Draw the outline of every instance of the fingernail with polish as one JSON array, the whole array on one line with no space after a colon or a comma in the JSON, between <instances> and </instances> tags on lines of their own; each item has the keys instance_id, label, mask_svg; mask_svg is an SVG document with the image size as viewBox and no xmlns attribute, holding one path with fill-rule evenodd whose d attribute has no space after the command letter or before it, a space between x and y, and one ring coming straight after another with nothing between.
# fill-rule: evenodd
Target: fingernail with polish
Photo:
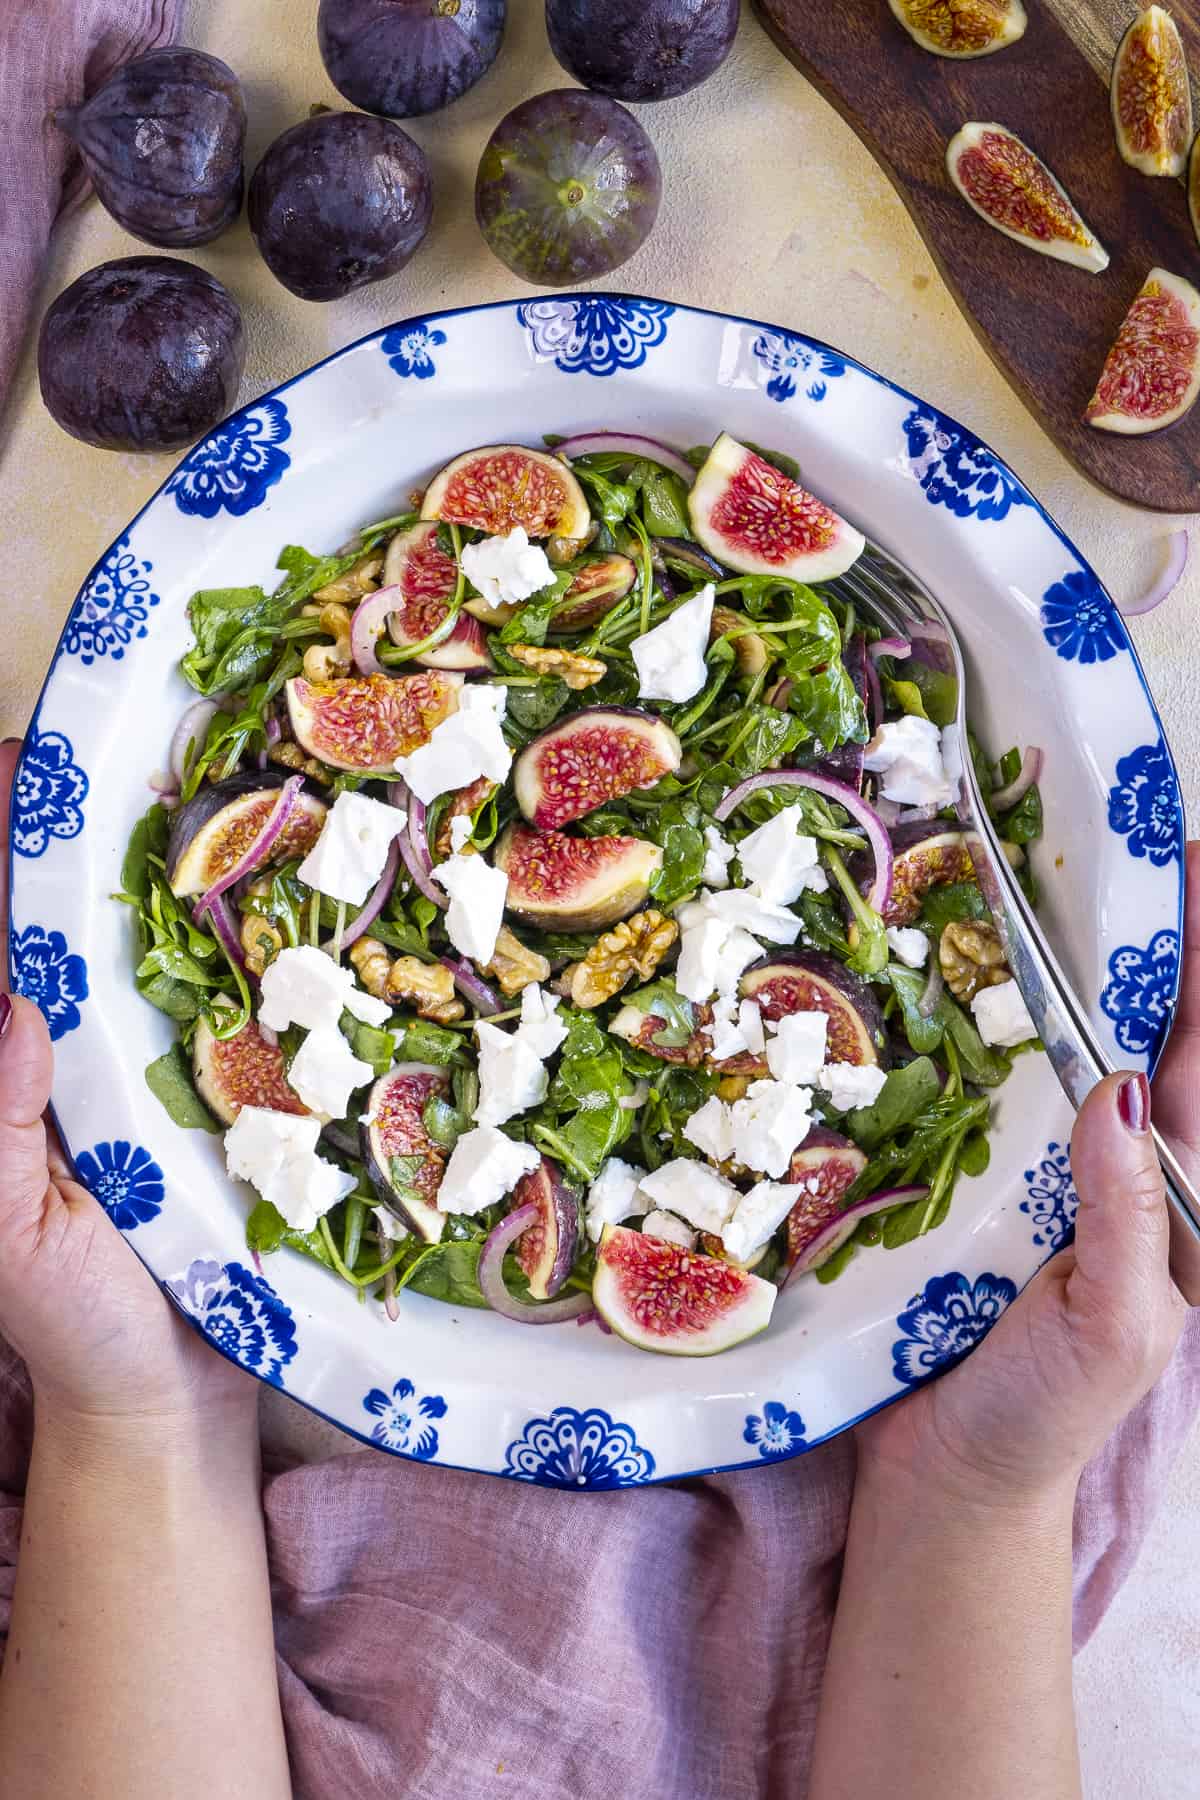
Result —
<instances>
[{"instance_id":1,"label":"fingernail with polish","mask_svg":"<svg viewBox=\"0 0 1200 1800\"><path fill-rule=\"evenodd\" d=\"M5 1036L10 1026L13 1014L13 1007L11 999L7 993L0 993L0 1040Z\"/></svg>"},{"instance_id":2,"label":"fingernail with polish","mask_svg":"<svg viewBox=\"0 0 1200 1800\"><path fill-rule=\"evenodd\" d=\"M1147 1079L1143 1073L1127 1077L1122 1083L1118 1091L1118 1108L1123 1123L1129 1131L1137 1135L1143 1135L1148 1131L1150 1122L1150 1091Z\"/></svg>"}]
</instances>

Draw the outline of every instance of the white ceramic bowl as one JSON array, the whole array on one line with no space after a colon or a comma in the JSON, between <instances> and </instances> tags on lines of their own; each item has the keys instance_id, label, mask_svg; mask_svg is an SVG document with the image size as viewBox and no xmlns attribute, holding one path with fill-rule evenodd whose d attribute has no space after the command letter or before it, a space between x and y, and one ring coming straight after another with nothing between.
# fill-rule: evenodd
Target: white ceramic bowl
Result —
<instances>
[{"instance_id":1,"label":"white ceramic bowl","mask_svg":"<svg viewBox=\"0 0 1200 1800\"><path fill-rule=\"evenodd\" d=\"M113 901L123 848L189 693L175 666L188 641L186 601L195 588L273 581L280 546L335 547L360 523L404 509L409 491L454 454L471 445L597 427L642 430L687 447L721 430L795 454L811 486L922 577L951 609L971 657L973 720L996 753L1013 743L1043 746L1046 828L1036 864L1049 931L1112 1054L1131 1067L1153 1066L1176 994L1182 886L1183 804L1160 722L1121 620L1093 572L1016 477L955 421L823 345L771 326L644 299L589 295L506 303L404 322L344 350L237 414L196 447L96 566L70 616L26 742L13 809L12 980L43 1007L56 1042L55 1112L79 1173L176 1301L225 1353L351 1431L397 1453L565 1487L598 1489L762 1462L808 1448L897 1396L969 1348L1071 1229L1075 1202L1065 1148L1072 1120L1042 1056L1023 1056L996 1101L991 1165L982 1179L961 1181L946 1225L902 1250L861 1252L837 1283L796 1282L780 1299L769 1333L711 1361L641 1354L591 1325L528 1330L491 1315L405 1295L397 1325L306 1259L281 1251L257 1274L243 1244L248 1195L225 1176L219 1138L176 1129L145 1088L143 1069L171 1043L171 1025L133 990L131 918Z\"/></svg>"}]
</instances>

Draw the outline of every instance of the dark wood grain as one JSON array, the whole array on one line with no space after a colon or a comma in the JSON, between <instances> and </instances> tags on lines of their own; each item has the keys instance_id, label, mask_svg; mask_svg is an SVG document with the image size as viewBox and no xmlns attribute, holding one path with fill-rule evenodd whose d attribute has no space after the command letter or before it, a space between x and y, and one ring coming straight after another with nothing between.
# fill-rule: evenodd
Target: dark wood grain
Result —
<instances>
[{"instance_id":1,"label":"dark wood grain","mask_svg":"<svg viewBox=\"0 0 1200 1800\"><path fill-rule=\"evenodd\" d=\"M1019 43L982 60L950 61L923 52L896 23L885 0L754 0L761 20L778 45L847 119L895 183L948 286L989 354L1063 452L1097 485L1137 505L1175 512L1200 510L1200 405L1176 427L1136 440L1093 431L1081 416L1125 311L1152 266L1159 265L1200 284L1200 250L1191 231L1182 182L1144 177L1124 165L1114 146L1105 76L1112 46L1134 9L1114 0L1054 0L1071 30L1043 0L1027 0L1029 28ZM945 171L944 148L959 126L971 119L1005 123L1044 157L1112 258L1107 272L1096 276L1023 248L978 220L954 190ZM1200 75L1200 22L1194 0L1181 0L1174 9L1194 74Z\"/></svg>"}]
</instances>

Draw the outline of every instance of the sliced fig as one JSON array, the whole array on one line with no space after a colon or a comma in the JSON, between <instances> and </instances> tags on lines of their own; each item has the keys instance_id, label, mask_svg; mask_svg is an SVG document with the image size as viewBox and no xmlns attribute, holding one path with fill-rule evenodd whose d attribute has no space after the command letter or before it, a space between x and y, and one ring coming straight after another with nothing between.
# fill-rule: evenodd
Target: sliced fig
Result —
<instances>
[{"instance_id":1,"label":"sliced fig","mask_svg":"<svg viewBox=\"0 0 1200 1800\"><path fill-rule=\"evenodd\" d=\"M1187 173L1187 191L1190 222L1196 239L1200 243L1200 133L1198 133L1189 154Z\"/></svg>"},{"instance_id":2,"label":"sliced fig","mask_svg":"<svg viewBox=\"0 0 1200 1800\"><path fill-rule=\"evenodd\" d=\"M445 618L458 581L455 559L440 547L436 523L419 524L391 539L384 568L384 585L397 587L402 602L388 616L388 631L393 643L408 648L428 638ZM443 641L413 659L418 666L468 672L492 668L486 633L476 617L460 615L451 633Z\"/></svg>"},{"instance_id":3,"label":"sliced fig","mask_svg":"<svg viewBox=\"0 0 1200 1800\"><path fill-rule=\"evenodd\" d=\"M916 823L896 828L891 834L894 853L892 895L883 916L888 926L909 926L919 913L925 896L933 887L974 879L976 873L963 834L935 822L931 824ZM873 860L867 855L852 858L853 871L865 893L873 876Z\"/></svg>"},{"instance_id":4,"label":"sliced fig","mask_svg":"<svg viewBox=\"0 0 1200 1800\"><path fill-rule=\"evenodd\" d=\"M1183 175L1193 135L1193 117L1189 77L1182 38L1172 17L1163 7L1153 4L1139 13L1123 35L1114 58L1110 89L1113 124L1118 149L1124 161L1145 175L1176 177Z\"/></svg>"},{"instance_id":5,"label":"sliced fig","mask_svg":"<svg viewBox=\"0 0 1200 1800\"><path fill-rule=\"evenodd\" d=\"M632 836L572 837L556 831L540 832L515 822L502 835L494 851L494 865L508 876L507 911L516 919L539 928L565 931L597 929L630 915L645 900L651 877L662 864L662 851L653 844Z\"/></svg>"},{"instance_id":6,"label":"sliced fig","mask_svg":"<svg viewBox=\"0 0 1200 1800\"><path fill-rule=\"evenodd\" d=\"M660 1040L662 1033L670 1028L670 1020L654 1011L644 1011L636 1004L636 997L621 1007L609 1024L609 1031L639 1049L666 1062L696 1067L704 1062L710 1047L710 1040L701 1028L712 1020L710 1007L681 1001L681 1006L687 1006L695 1020L695 1029L685 1044L663 1044Z\"/></svg>"},{"instance_id":7,"label":"sliced fig","mask_svg":"<svg viewBox=\"0 0 1200 1800\"><path fill-rule=\"evenodd\" d=\"M313 683L297 676L285 686L292 733L306 752L332 767L365 773L390 774L398 759L428 742L434 728L457 709L461 673L430 671L397 678L377 674Z\"/></svg>"},{"instance_id":8,"label":"sliced fig","mask_svg":"<svg viewBox=\"0 0 1200 1800\"><path fill-rule=\"evenodd\" d=\"M721 1238L711 1233L701 1233L699 1241L704 1252L708 1255L720 1258L728 1263L732 1268L750 1271L758 1267L767 1254L769 1243L762 1245L753 1253L748 1261L743 1262L731 1256L725 1248Z\"/></svg>"},{"instance_id":9,"label":"sliced fig","mask_svg":"<svg viewBox=\"0 0 1200 1800\"><path fill-rule=\"evenodd\" d=\"M266 824L278 800L279 790L292 771L264 771L235 775L219 783L203 786L194 797L173 813L166 858L167 879L173 893L181 897L202 894L237 863ZM263 861L282 861L304 856L319 837L327 812L326 803L307 791L300 792L291 814Z\"/></svg>"},{"instance_id":10,"label":"sliced fig","mask_svg":"<svg viewBox=\"0 0 1200 1800\"><path fill-rule=\"evenodd\" d=\"M678 737L664 721L651 714L633 709L593 707L581 709L537 736L519 755L513 768L514 794L523 816L543 830L554 830L633 790L653 787L665 774L677 771L683 757Z\"/></svg>"},{"instance_id":11,"label":"sliced fig","mask_svg":"<svg viewBox=\"0 0 1200 1800\"><path fill-rule=\"evenodd\" d=\"M790 1264L782 1286L793 1276L813 1273L832 1257L852 1235L864 1218L894 1208L898 1201L906 1197L916 1198L923 1190L908 1190L908 1196L901 1190L895 1189L859 1200L846 1208L832 1211L823 1225L815 1226L805 1238L794 1261Z\"/></svg>"},{"instance_id":12,"label":"sliced fig","mask_svg":"<svg viewBox=\"0 0 1200 1800\"><path fill-rule=\"evenodd\" d=\"M772 656L762 636L755 631L747 629L750 624L749 618L731 608L720 606L713 609L710 628L710 643L730 632L738 633L731 640L735 663L739 673L750 678L758 676L769 666Z\"/></svg>"},{"instance_id":13,"label":"sliced fig","mask_svg":"<svg viewBox=\"0 0 1200 1800\"><path fill-rule=\"evenodd\" d=\"M1075 207L1067 193L1040 158L1008 128L996 123L969 122L951 139L946 155L948 173L955 187L973 210L999 231L1027 247L1097 274L1107 267L1110 259Z\"/></svg>"},{"instance_id":14,"label":"sliced fig","mask_svg":"<svg viewBox=\"0 0 1200 1800\"><path fill-rule=\"evenodd\" d=\"M577 570L565 595L563 605L554 613L549 635L557 636L587 628L599 622L632 588L637 578L637 570L631 559L617 552L590 559Z\"/></svg>"},{"instance_id":15,"label":"sliced fig","mask_svg":"<svg viewBox=\"0 0 1200 1800\"><path fill-rule=\"evenodd\" d=\"M698 1356L717 1354L766 1329L778 1291L774 1285L721 1259L696 1254L671 1243L625 1227L606 1225L600 1241L593 1284L593 1300L598 1312L613 1331L637 1347L666 1354Z\"/></svg>"},{"instance_id":16,"label":"sliced fig","mask_svg":"<svg viewBox=\"0 0 1200 1800\"><path fill-rule=\"evenodd\" d=\"M888 0L894 16L921 48L948 59L970 59L990 54L1018 41L1027 27L1027 16L1021 0Z\"/></svg>"},{"instance_id":17,"label":"sliced fig","mask_svg":"<svg viewBox=\"0 0 1200 1800\"><path fill-rule=\"evenodd\" d=\"M199 1018L192 1047L193 1073L196 1087L202 1099L223 1124L232 1125L245 1105L286 1113L302 1115L310 1111L287 1082L283 1052L277 1045L266 1042L256 1021L251 1019L233 1038L217 1039L204 1017Z\"/></svg>"},{"instance_id":18,"label":"sliced fig","mask_svg":"<svg viewBox=\"0 0 1200 1800\"><path fill-rule=\"evenodd\" d=\"M413 1063L399 1063L373 1085L359 1127L361 1153L369 1178L383 1206L412 1232L431 1244L441 1240L446 1217L434 1205L446 1163L445 1151L428 1135L422 1116L430 1098L449 1095L450 1079L445 1067ZM399 1164L397 1159L413 1159Z\"/></svg>"},{"instance_id":19,"label":"sliced fig","mask_svg":"<svg viewBox=\"0 0 1200 1800\"><path fill-rule=\"evenodd\" d=\"M728 567L743 573L775 574L807 583L830 579L847 571L864 549L864 537L832 509L755 452L721 432L699 472L687 500L694 533L702 546Z\"/></svg>"},{"instance_id":20,"label":"sliced fig","mask_svg":"<svg viewBox=\"0 0 1200 1800\"><path fill-rule=\"evenodd\" d=\"M801 950L777 953L748 968L741 978L740 991L744 997L754 997L765 1021L779 1021L783 1016L817 1010L827 1015L827 1061L887 1067L888 1057L881 1010L870 987L833 957L818 951Z\"/></svg>"},{"instance_id":21,"label":"sliced fig","mask_svg":"<svg viewBox=\"0 0 1200 1800\"><path fill-rule=\"evenodd\" d=\"M1164 429L1188 413L1200 391L1200 293L1188 282L1162 268L1154 268L1128 310L1083 417L1096 429L1137 436Z\"/></svg>"},{"instance_id":22,"label":"sliced fig","mask_svg":"<svg viewBox=\"0 0 1200 1800\"><path fill-rule=\"evenodd\" d=\"M542 451L511 444L485 447L461 454L439 472L425 493L420 516L425 520L445 520L498 536L522 525L530 538L561 537L577 541L586 538L591 523L588 505L578 481L561 459Z\"/></svg>"},{"instance_id":23,"label":"sliced fig","mask_svg":"<svg viewBox=\"0 0 1200 1800\"><path fill-rule=\"evenodd\" d=\"M544 1156L539 1167L522 1177L513 1192L510 1212L531 1202L537 1206L540 1219L521 1234L514 1247L516 1258L527 1279L531 1298L544 1301L558 1293L571 1272L579 1242L579 1208L577 1194L564 1180L556 1164Z\"/></svg>"},{"instance_id":24,"label":"sliced fig","mask_svg":"<svg viewBox=\"0 0 1200 1800\"><path fill-rule=\"evenodd\" d=\"M792 1154L787 1180L799 1188L798 1198L787 1218L787 1262L789 1271L797 1265L814 1239L822 1235L832 1219L843 1216L842 1199L866 1166L867 1158L864 1152L843 1135L823 1127L812 1127L802 1146Z\"/></svg>"}]
</instances>

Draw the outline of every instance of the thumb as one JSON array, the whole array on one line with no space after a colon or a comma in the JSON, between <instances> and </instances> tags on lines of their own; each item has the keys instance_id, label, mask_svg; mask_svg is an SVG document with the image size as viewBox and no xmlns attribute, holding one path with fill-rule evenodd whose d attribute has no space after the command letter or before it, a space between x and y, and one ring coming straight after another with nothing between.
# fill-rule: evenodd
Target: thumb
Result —
<instances>
[{"instance_id":1,"label":"thumb","mask_svg":"<svg viewBox=\"0 0 1200 1800\"><path fill-rule=\"evenodd\" d=\"M42 1115L49 1098L52 1076L52 1053L47 1026L39 1009L25 998L0 994L0 1212L10 1214L36 1202L40 1209L47 1185L47 1141Z\"/></svg>"}]
</instances>

